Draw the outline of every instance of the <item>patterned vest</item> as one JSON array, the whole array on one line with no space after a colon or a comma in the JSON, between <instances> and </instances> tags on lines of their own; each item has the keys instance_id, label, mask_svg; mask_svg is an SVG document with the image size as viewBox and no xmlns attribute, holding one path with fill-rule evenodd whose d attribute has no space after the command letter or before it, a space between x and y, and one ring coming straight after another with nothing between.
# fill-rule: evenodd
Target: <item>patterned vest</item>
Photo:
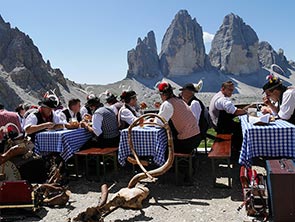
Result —
<instances>
[{"instance_id":1,"label":"patterned vest","mask_svg":"<svg viewBox=\"0 0 295 222\"><path fill-rule=\"evenodd\" d=\"M72 118L70 114L69 109L66 109L62 111L64 113L66 117L67 122L69 122L71 118ZM77 120L79 123L82 119L80 112L79 111L76 115Z\"/></svg>"},{"instance_id":2,"label":"patterned vest","mask_svg":"<svg viewBox=\"0 0 295 222\"><path fill-rule=\"evenodd\" d=\"M200 130L195 118L188 105L181 99L176 97L173 97L167 100L167 101L172 104L174 111L171 120L178 134L177 135L177 139L181 140L190 138L200 133Z\"/></svg>"},{"instance_id":3,"label":"patterned vest","mask_svg":"<svg viewBox=\"0 0 295 222\"><path fill-rule=\"evenodd\" d=\"M102 132L103 138L107 139L114 138L118 136L119 136L119 132L116 115L115 114L111 109L104 107L100 107L94 112L99 114L103 116L102 127Z\"/></svg>"}]
</instances>

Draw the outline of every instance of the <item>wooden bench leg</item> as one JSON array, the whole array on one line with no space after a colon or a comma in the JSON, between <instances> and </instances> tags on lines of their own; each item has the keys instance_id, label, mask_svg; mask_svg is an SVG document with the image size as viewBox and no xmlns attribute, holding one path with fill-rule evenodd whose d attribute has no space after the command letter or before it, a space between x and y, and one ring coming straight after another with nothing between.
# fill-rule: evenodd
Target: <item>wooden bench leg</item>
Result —
<instances>
[{"instance_id":1,"label":"wooden bench leg","mask_svg":"<svg viewBox=\"0 0 295 222\"><path fill-rule=\"evenodd\" d=\"M213 183L213 187L217 186L216 185L216 178L215 163L215 159L212 158L211 160L212 170Z\"/></svg>"},{"instance_id":2,"label":"wooden bench leg","mask_svg":"<svg viewBox=\"0 0 295 222\"><path fill-rule=\"evenodd\" d=\"M118 166L117 162L118 164L117 155L116 153L113 158L114 162L114 170L116 174L118 171Z\"/></svg>"},{"instance_id":3,"label":"wooden bench leg","mask_svg":"<svg viewBox=\"0 0 295 222\"><path fill-rule=\"evenodd\" d=\"M205 137L204 142L205 150L205 154L208 154L207 145L207 137Z\"/></svg>"},{"instance_id":4,"label":"wooden bench leg","mask_svg":"<svg viewBox=\"0 0 295 222\"><path fill-rule=\"evenodd\" d=\"M100 158L97 154L97 156L95 156L96 166L96 174L98 180L100 177Z\"/></svg>"},{"instance_id":5,"label":"wooden bench leg","mask_svg":"<svg viewBox=\"0 0 295 222\"><path fill-rule=\"evenodd\" d=\"M174 161L175 161L175 177L176 185L180 184L179 183L179 171L178 158L176 157Z\"/></svg>"},{"instance_id":6,"label":"wooden bench leg","mask_svg":"<svg viewBox=\"0 0 295 222\"><path fill-rule=\"evenodd\" d=\"M86 166L85 164L86 178L88 180L90 180L89 173L89 166L88 155L85 156L85 160Z\"/></svg>"},{"instance_id":7,"label":"wooden bench leg","mask_svg":"<svg viewBox=\"0 0 295 222\"><path fill-rule=\"evenodd\" d=\"M192 176L193 178L193 167L192 160L192 156L190 156L189 159L189 181L192 182L193 181Z\"/></svg>"},{"instance_id":8,"label":"wooden bench leg","mask_svg":"<svg viewBox=\"0 0 295 222\"><path fill-rule=\"evenodd\" d=\"M79 176L79 173L78 170L79 172L78 167L78 155L75 155L75 166L76 176L77 180Z\"/></svg>"},{"instance_id":9,"label":"wooden bench leg","mask_svg":"<svg viewBox=\"0 0 295 222\"><path fill-rule=\"evenodd\" d=\"M231 187L231 169L230 162L230 158L227 159L228 169L228 186Z\"/></svg>"}]
</instances>

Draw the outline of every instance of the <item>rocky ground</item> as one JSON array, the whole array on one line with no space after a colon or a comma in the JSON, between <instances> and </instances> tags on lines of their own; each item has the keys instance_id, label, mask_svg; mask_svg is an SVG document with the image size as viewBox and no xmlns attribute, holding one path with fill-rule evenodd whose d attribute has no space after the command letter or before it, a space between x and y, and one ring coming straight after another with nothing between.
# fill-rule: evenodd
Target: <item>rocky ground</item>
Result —
<instances>
[{"instance_id":1,"label":"rocky ground","mask_svg":"<svg viewBox=\"0 0 295 222\"><path fill-rule=\"evenodd\" d=\"M156 183L147 185L150 190L150 194L147 199L143 202L143 210L117 209L103 219L106 221L113 221L117 222L130 221L190 221L253 221L252 218L247 217L245 210L237 211L242 202L242 191L239 179L239 171L240 167L237 163L237 158L233 158L232 163L232 169L233 185L231 189L226 188L227 181L226 174L226 165L220 165L217 182L220 187L217 188L212 186L211 162L206 155L199 154L193 181L191 185L185 183L176 187L173 169L161 176ZM88 181L83 177L76 180L70 179L68 186L72 193L69 204L64 207L58 208L51 208L45 207L38 210L34 215L22 212L23 211L2 212L2 216L6 215L8 220L21 222L37 221L64 222L69 221L87 208L87 207L96 206L100 196L100 187L103 182L95 181ZM132 167L122 167L117 174L109 173L106 179L108 186L116 182L116 185L111 189L109 197L123 187L127 186L129 179L133 176ZM264 168L260 166L254 166L258 171L265 174Z\"/></svg>"}]
</instances>

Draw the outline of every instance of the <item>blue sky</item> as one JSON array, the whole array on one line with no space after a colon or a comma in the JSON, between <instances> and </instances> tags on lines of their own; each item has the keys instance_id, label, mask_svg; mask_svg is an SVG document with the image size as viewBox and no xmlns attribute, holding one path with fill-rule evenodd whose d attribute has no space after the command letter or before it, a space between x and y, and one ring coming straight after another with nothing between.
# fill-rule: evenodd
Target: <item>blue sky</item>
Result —
<instances>
[{"instance_id":1,"label":"blue sky","mask_svg":"<svg viewBox=\"0 0 295 222\"><path fill-rule=\"evenodd\" d=\"M105 84L122 80L126 75L128 67L127 60L127 51L135 47L138 37L144 38L151 29L155 32L158 50L159 52L161 48L161 42L165 32L177 12L182 9L186 9L192 17L196 19L206 33L214 35L222 23L224 16L232 12L240 16L246 24L250 25L256 32L260 41L268 41L276 51L280 48L284 49L285 54L289 60L295 60L295 44L294 40L295 32L294 26L295 16L295 1L291 0L278 1L264 0L162 0L107 0L103 1L97 0L52 0L48 1L32 0L10 0L1 2L0 13L4 20L10 23L12 27L17 27L31 37L41 53L45 61L49 59L53 68L60 68L66 77L78 83ZM210 46L210 41L205 44L207 52Z\"/></svg>"}]
</instances>

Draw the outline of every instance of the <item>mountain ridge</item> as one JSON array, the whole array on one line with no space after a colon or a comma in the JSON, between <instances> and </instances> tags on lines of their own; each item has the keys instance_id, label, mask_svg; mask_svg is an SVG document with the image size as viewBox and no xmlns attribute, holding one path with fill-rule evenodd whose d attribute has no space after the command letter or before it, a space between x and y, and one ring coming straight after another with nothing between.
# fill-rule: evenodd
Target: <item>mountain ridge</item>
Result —
<instances>
[{"instance_id":1,"label":"mountain ridge","mask_svg":"<svg viewBox=\"0 0 295 222\"><path fill-rule=\"evenodd\" d=\"M142 39L138 37L137 46L133 49L129 50L127 55L128 67L126 78L107 85L89 84L80 84L65 78L61 70L57 68L52 68L49 61L44 61L41 53L31 38L16 27L14 29L0 15L0 101L8 109L13 110L20 102L28 102L36 105L46 91L54 90L60 98L63 105L72 97L80 98L83 104L86 99L85 89L91 87L93 92L97 95L102 95L107 89L119 96L123 90L134 89L138 94L139 100L149 100L150 105L159 98L154 88L155 84L163 79L170 82L177 89L188 82L198 82L201 78L204 83L202 92L214 93L218 91L222 82L231 79L236 85L236 93L244 94L245 98L257 100L257 95L261 95L261 88L272 62L280 65L285 72L279 74L288 86L295 83L294 71L295 63L286 59L283 50L275 51L270 44L264 41L259 43L254 39L256 52L248 51L249 45L246 41L248 34L242 33L239 38L245 38L246 46L242 45L234 39L235 33L231 30L234 23L245 27L250 30L251 26L245 24L241 18L233 14L228 14L217 32L226 34L228 43L223 42L223 36L215 35L213 42L219 46L216 50L217 54L216 61L221 60L218 56L223 56L223 65L212 65L210 58L205 52L205 46L202 37L203 33L202 28L197 22L196 18L192 18L186 10L179 10L163 38L161 50L158 56L156 41L153 31L148 32L147 36ZM236 72L230 73L228 68L224 68L231 59L238 59L230 54L240 52L246 53L244 61L256 53L259 58L259 69L255 68L251 73ZM203 96L206 104L209 97L202 93L198 95ZM248 66L245 62L241 65ZM235 68L232 64L229 68ZM245 66L243 70L248 70Z\"/></svg>"}]
</instances>

